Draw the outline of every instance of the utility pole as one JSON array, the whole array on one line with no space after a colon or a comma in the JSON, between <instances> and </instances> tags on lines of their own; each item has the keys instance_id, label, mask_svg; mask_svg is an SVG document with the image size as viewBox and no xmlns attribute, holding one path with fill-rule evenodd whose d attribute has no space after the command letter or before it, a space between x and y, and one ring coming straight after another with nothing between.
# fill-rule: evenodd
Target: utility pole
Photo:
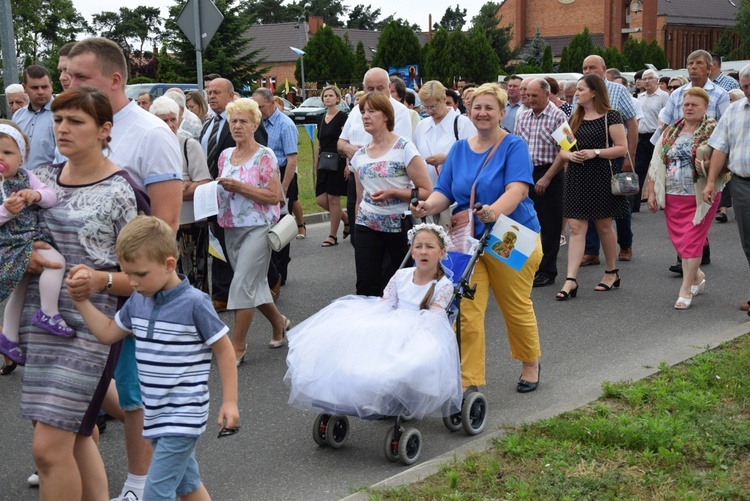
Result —
<instances>
[{"instance_id":1,"label":"utility pole","mask_svg":"<svg viewBox=\"0 0 750 501\"><path fill-rule=\"evenodd\" d=\"M6 86L20 82L19 81L18 69L17 65L11 7L10 0L0 0L0 43L2 47L3 66L2 64L4 84Z\"/></svg>"}]
</instances>

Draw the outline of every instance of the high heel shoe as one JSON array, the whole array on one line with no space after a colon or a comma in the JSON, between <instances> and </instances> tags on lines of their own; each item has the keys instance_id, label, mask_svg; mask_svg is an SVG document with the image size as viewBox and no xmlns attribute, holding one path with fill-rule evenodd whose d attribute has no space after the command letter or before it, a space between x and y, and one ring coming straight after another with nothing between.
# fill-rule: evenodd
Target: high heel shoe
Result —
<instances>
[{"instance_id":1,"label":"high heel shoe","mask_svg":"<svg viewBox=\"0 0 750 501\"><path fill-rule=\"evenodd\" d=\"M237 356L236 362L236 366L238 367L245 362L246 353L247 349L247 343L244 350L238 358Z\"/></svg>"},{"instance_id":2,"label":"high heel shoe","mask_svg":"<svg viewBox=\"0 0 750 501\"><path fill-rule=\"evenodd\" d=\"M577 296L578 286L576 278L567 277L565 281L571 281L575 283L575 288L571 289L569 292L564 290L559 291L556 295L556 299L559 301L564 301L570 298L570 297L574 298Z\"/></svg>"},{"instance_id":3,"label":"high heel shoe","mask_svg":"<svg viewBox=\"0 0 750 501\"><path fill-rule=\"evenodd\" d=\"M697 285L691 285L691 288L690 286L692 296L696 296L699 295L704 292L706 284L706 281L704 277L701 282Z\"/></svg>"},{"instance_id":4,"label":"high heel shoe","mask_svg":"<svg viewBox=\"0 0 750 501\"><path fill-rule=\"evenodd\" d=\"M619 274L619 269L614 269L612 270L605 270L605 274L615 274L617 278L611 287L601 281L594 289L596 291L609 291L613 288L619 288L621 281Z\"/></svg>"},{"instance_id":5,"label":"high heel shoe","mask_svg":"<svg viewBox=\"0 0 750 501\"><path fill-rule=\"evenodd\" d=\"M522 393L526 393L534 391L537 389L540 383L541 371L541 364L539 361L538 366L538 376L536 382L529 382L522 379L522 377L519 377L519 381L517 385L517 392Z\"/></svg>"},{"instance_id":6,"label":"high heel shoe","mask_svg":"<svg viewBox=\"0 0 750 501\"><path fill-rule=\"evenodd\" d=\"M296 235L296 239L302 239L306 238L306 224L304 223L302 224L298 224L297 226L298 230L298 234ZM301 229L302 231L299 230Z\"/></svg>"},{"instance_id":7,"label":"high heel shoe","mask_svg":"<svg viewBox=\"0 0 750 501\"><path fill-rule=\"evenodd\" d=\"M273 339L269 342L268 349L274 349L279 348L286 344L287 344L287 340L286 333L291 327L292 323L288 318L282 315L284 322L284 328L281 340L273 340Z\"/></svg>"}]
</instances>

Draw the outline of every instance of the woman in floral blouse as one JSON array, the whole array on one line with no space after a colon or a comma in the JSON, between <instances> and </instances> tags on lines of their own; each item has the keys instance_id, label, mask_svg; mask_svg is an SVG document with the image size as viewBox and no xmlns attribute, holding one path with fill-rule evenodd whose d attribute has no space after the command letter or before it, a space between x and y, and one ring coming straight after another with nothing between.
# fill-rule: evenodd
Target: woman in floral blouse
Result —
<instances>
[{"instance_id":1,"label":"woman in floral blouse","mask_svg":"<svg viewBox=\"0 0 750 501\"><path fill-rule=\"evenodd\" d=\"M267 238L268 228L278 221L280 212L279 203L283 201L278 165L272 150L257 143L253 137L261 119L260 109L252 99L242 98L228 105L226 109L228 125L237 147L225 149L219 159L218 197L219 203L218 224L225 229L227 257L234 271L233 279L230 288L227 309L235 311L233 342L238 366L244 361L246 349L245 339L257 307L273 326L273 335L268 348L277 348L286 343L285 331L290 325L290 321L279 313L272 299L267 279L267 274L271 257L271 250Z\"/></svg>"},{"instance_id":2,"label":"woman in floral blouse","mask_svg":"<svg viewBox=\"0 0 750 501\"><path fill-rule=\"evenodd\" d=\"M364 95L359 102L364 128L372 137L372 141L356 152L351 161L350 168L356 179L357 195L355 261L357 278L356 289L358 295L382 296L384 288L401 263L408 250L404 213L408 208L409 202L415 195L422 201L433 191L424 161L413 143L392 132L394 127L394 110L387 95L375 92ZM384 262L387 254L390 259L384 271Z\"/></svg>"}]
</instances>

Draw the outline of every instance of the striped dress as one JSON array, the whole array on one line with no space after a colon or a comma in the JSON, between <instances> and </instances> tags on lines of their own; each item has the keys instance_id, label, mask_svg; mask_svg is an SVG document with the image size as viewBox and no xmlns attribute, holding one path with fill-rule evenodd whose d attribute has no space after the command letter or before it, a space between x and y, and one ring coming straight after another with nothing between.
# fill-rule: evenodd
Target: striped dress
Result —
<instances>
[{"instance_id":1,"label":"striped dress","mask_svg":"<svg viewBox=\"0 0 750 501\"><path fill-rule=\"evenodd\" d=\"M91 419L98 411L119 351L114 349L110 360L110 346L103 345L89 332L69 296L65 285L61 284L59 310L68 325L77 331L74 338L64 338L51 335L31 324L31 317L40 307L38 276L33 276L29 283L21 324L20 337L21 345L28 356L22 384L21 417L36 420L60 429L90 435L95 421ZM137 215L139 208L149 210L138 203L142 200L131 185L132 181L123 170L97 183L84 186L65 186L58 181L62 165L48 165L37 168L34 172L43 183L54 189L59 203L43 213L43 222L67 263L67 270L78 264L84 264L96 270L117 271L117 259L114 252L116 237L124 225ZM114 316L118 301L118 297L103 293L96 293L91 298L94 305L108 316Z\"/></svg>"}]
</instances>

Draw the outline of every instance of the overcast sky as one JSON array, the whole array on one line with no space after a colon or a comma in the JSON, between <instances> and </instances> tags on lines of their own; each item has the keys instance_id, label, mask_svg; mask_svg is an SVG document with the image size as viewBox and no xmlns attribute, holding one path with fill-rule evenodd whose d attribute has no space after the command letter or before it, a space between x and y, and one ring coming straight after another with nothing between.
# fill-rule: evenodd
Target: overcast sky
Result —
<instances>
[{"instance_id":1,"label":"overcast sky","mask_svg":"<svg viewBox=\"0 0 750 501\"><path fill-rule=\"evenodd\" d=\"M478 14L480 7L486 2L473 0L467 6L465 2L459 2L455 0L433 0L429 2L394 0L379 0L371 3L364 0L343 0L344 4L351 8L358 4L371 5L373 10L381 8L381 19L393 14L397 18L407 19L411 23L419 24L426 32L428 25L428 15L432 13L433 23L439 22L448 7L454 8L458 3L463 8L467 9L467 25L474 16ZM104 11L117 11L124 6L132 9L140 5L156 6L161 7L163 16L167 16L169 6L173 5L173 0L150 0L146 1L132 0L110 0L104 3L99 0L74 0L74 5L82 15L90 21L92 15Z\"/></svg>"}]
</instances>

